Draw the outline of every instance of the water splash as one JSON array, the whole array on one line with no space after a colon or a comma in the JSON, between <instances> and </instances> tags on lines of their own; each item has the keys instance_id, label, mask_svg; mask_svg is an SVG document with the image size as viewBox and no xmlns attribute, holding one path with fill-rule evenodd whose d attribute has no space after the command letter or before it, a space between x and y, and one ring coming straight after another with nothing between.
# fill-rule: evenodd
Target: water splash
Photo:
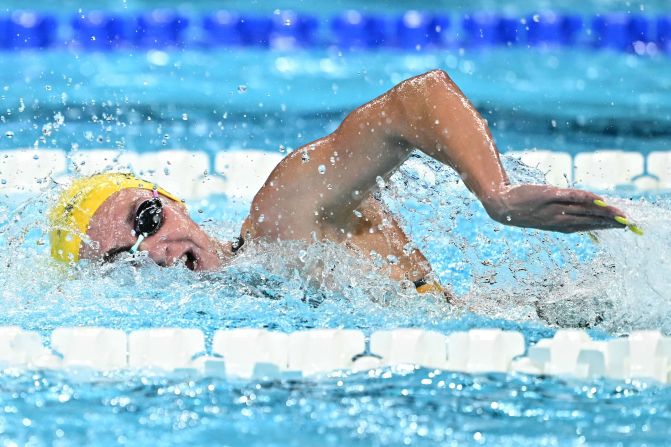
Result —
<instances>
[{"instance_id":1,"label":"water splash","mask_svg":"<svg viewBox=\"0 0 671 447\"><path fill-rule=\"evenodd\" d=\"M653 202L638 199L621 203L610 197L647 231L643 239L622 231L599 232L600 245L593 245L585 235L564 235L502 226L492 221L452 170L415 153L396 175L381 184L381 198L398 214L416 246L426 253L441 281L452 286L459 296L457 307L450 307L438 296L417 294L411 285L389 280L385 261L375 265L332 243L249 243L232 264L216 272L197 274L180 265L166 270L145 259L123 259L114 264L81 263L74 268L65 268L49 259L45 213L56 191L53 187L21 204L16 198L3 200L0 228L0 263L5 267L0 275L0 325L14 324L44 332L58 326L97 325L131 329L152 326L196 326L209 333L218 328L249 326L289 331L308 327L346 327L367 330L404 326L432 328L447 331L477 326L522 326L527 336L546 323L556 326L597 327L616 334L639 328L660 328L671 333L670 279L663 274L671 233L666 227L671 215L668 201L661 196ZM196 218L214 238L229 239L235 236L249 204L213 197L199 204ZM539 182L542 174L512 160L504 159L513 181Z\"/></svg>"}]
</instances>

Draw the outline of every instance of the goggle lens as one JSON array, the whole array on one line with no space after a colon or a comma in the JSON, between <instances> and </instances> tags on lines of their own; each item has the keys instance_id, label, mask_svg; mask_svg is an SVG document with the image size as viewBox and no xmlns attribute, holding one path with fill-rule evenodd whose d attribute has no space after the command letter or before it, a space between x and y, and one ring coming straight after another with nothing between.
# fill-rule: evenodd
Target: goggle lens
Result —
<instances>
[{"instance_id":1,"label":"goggle lens","mask_svg":"<svg viewBox=\"0 0 671 447\"><path fill-rule=\"evenodd\" d=\"M144 235L144 237L150 236L156 233L160 228L162 224L162 203L158 197L155 197L142 203L139 207L136 214L134 229L136 235Z\"/></svg>"}]
</instances>

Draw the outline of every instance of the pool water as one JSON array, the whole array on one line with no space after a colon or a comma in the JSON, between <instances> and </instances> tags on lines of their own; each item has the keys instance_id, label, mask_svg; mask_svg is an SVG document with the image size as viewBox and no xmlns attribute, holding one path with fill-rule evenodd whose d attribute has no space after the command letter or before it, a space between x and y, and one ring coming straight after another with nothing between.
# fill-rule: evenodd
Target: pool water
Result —
<instances>
[{"instance_id":1,"label":"pool water","mask_svg":"<svg viewBox=\"0 0 671 447\"><path fill-rule=\"evenodd\" d=\"M644 195L609 191L606 197L626 211L647 231L643 239L625 231L600 232L597 246L584 235L563 235L504 227L492 222L452 171L416 153L381 191L386 204L399 213L415 244L426 253L441 280L457 291L460 305L451 307L435 296L419 294L387 279L384 259L369 264L328 243L251 245L233 264L217 272L196 274L181 266L169 269L124 259L113 265L83 265L66 272L48 258L43 213L55 191L47 188L39 197L1 196L0 201L0 325L16 325L48 335L55 327L87 325L131 329L151 327L196 327L210 337L217 328L260 327L287 332L312 327L357 328L368 334L382 328L418 327L445 332L484 327L520 330L529 343L552 335L556 326L590 327L593 338L606 338L646 327L671 332L671 280L666 271L671 235L671 202L664 192ZM256 52L112 54L31 53L2 55L19 73L2 72L1 148L34 147L80 151L103 147L143 151L175 147L213 152L224 149L260 148L272 151L288 150L334 129L347 110L375 96L406 77L436 67L447 69L488 119L501 148L518 150L536 146L574 152L605 147L645 151L670 149L668 79L659 76L671 63L669 58L569 51L547 54L514 50L495 50L475 53L395 54L280 53ZM7 445L131 444L136 445L212 444L225 445L618 445L665 445L671 432L668 387L645 381L578 381L520 375L470 375L420 369L397 368L284 382L257 383L182 376L155 377L129 372L78 377L60 372L6 370L0 377L0 440ZM250 203L215 195L189 204L194 218L221 239L234 237ZM542 173L508 158L504 159L514 181L542 181Z\"/></svg>"}]
</instances>

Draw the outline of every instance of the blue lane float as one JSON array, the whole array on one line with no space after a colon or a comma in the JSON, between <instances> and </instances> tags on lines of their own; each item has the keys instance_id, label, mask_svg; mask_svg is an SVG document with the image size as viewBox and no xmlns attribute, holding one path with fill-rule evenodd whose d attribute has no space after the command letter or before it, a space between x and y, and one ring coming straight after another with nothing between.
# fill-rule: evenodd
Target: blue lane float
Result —
<instances>
[{"instance_id":1,"label":"blue lane float","mask_svg":"<svg viewBox=\"0 0 671 447\"><path fill-rule=\"evenodd\" d=\"M664 17L659 17L656 23L656 42L660 49L668 53L671 53L671 15Z\"/></svg>"},{"instance_id":2,"label":"blue lane float","mask_svg":"<svg viewBox=\"0 0 671 447\"><path fill-rule=\"evenodd\" d=\"M531 15L526 20L528 27L526 35L528 44L533 46L542 45L562 45L567 46L574 45L577 41L579 33L582 29L583 23L581 17L573 15L566 16L562 16L553 12Z\"/></svg>"},{"instance_id":3,"label":"blue lane float","mask_svg":"<svg viewBox=\"0 0 671 447\"><path fill-rule=\"evenodd\" d=\"M384 45L387 41L387 23L383 17L375 15L365 15L357 11L349 10L333 18L331 22L332 39L335 44L341 47L350 48L373 48Z\"/></svg>"},{"instance_id":4,"label":"blue lane float","mask_svg":"<svg viewBox=\"0 0 671 447\"><path fill-rule=\"evenodd\" d=\"M17 50L68 47L99 51L127 48L198 48L203 46L243 46L280 49L325 47L334 46L345 49L401 48L409 52L435 48L481 48L501 46L579 47L643 53L664 52L671 53L671 15L654 17L618 12L598 14L592 17L548 11L519 16L504 15L490 12L472 12L459 17L447 14L412 10L396 15L385 15L349 10L326 19L295 11L280 10L268 15L250 14L225 10L202 14L185 14L169 9L157 9L137 14L125 14L91 11L68 16L26 11L16 11L0 17L0 50Z\"/></svg>"},{"instance_id":5,"label":"blue lane float","mask_svg":"<svg viewBox=\"0 0 671 447\"><path fill-rule=\"evenodd\" d=\"M592 30L594 34L594 46L601 48L608 48L623 51L631 51L633 48L633 43L638 41L643 42L649 42L653 40L651 30L650 22L646 17L621 13L611 13L594 17L592 24Z\"/></svg>"},{"instance_id":6,"label":"blue lane float","mask_svg":"<svg viewBox=\"0 0 671 447\"><path fill-rule=\"evenodd\" d=\"M134 29L133 23L129 23L128 19L121 16L106 14L103 12L95 11L84 15L79 14L72 18L71 22L73 41L78 45L84 48L94 50L102 50L113 49L123 46L124 42L129 41L132 36Z\"/></svg>"},{"instance_id":7,"label":"blue lane float","mask_svg":"<svg viewBox=\"0 0 671 447\"><path fill-rule=\"evenodd\" d=\"M54 16L28 11L16 11L9 16L0 19L0 47L11 50L22 49L43 49L51 46L56 42L57 29L58 23Z\"/></svg>"},{"instance_id":8,"label":"blue lane float","mask_svg":"<svg viewBox=\"0 0 671 447\"><path fill-rule=\"evenodd\" d=\"M239 15L233 12L227 11L217 11L202 18L202 25L204 32L206 43L213 45L233 46L242 44L242 40L240 30L240 23L241 19Z\"/></svg>"},{"instance_id":9,"label":"blue lane float","mask_svg":"<svg viewBox=\"0 0 671 447\"><path fill-rule=\"evenodd\" d=\"M141 47L147 47L151 48L183 46L185 44L184 33L189 24L189 19L170 10L161 9L142 14L137 18L137 22L133 39L135 44Z\"/></svg>"},{"instance_id":10,"label":"blue lane float","mask_svg":"<svg viewBox=\"0 0 671 447\"><path fill-rule=\"evenodd\" d=\"M282 11L272 15L272 27L270 37L271 46L278 48L305 47L314 46L317 42L317 33L319 26L319 21L316 17L308 15L302 15L292 11Z\"/></svg>"}]
</instances>

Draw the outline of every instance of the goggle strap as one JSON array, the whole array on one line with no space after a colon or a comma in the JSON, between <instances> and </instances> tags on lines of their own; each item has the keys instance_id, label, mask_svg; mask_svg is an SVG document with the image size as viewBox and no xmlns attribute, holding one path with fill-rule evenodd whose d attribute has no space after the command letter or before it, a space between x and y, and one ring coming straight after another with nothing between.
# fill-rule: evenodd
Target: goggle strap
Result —
<instances>
[{"instance_id":1,"label":"goggle strap","mask_svg":"<svg viewBox=\"0 0 671 447\"><path fill-rule=\"evenodd\" d=\"M140 234L135 244L131 247L130 252L131 254L135 254L138 250L141 243L145 238L145 236L144 234Z\"/></svg>"}]
</instances>

